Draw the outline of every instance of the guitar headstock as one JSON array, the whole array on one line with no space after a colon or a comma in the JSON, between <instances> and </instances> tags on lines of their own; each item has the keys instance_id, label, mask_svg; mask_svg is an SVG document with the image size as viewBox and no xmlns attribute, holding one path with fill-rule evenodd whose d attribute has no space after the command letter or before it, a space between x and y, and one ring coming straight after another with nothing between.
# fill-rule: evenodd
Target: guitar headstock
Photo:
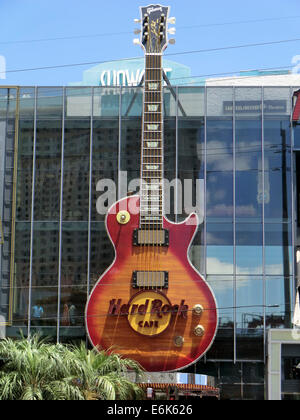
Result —
<instances>
[{"instance_id":1,"label":"guitar headstock","mask_svg":"<svg viewBox=\"0 0 300 420\"><path fill-rule=\"evenodd\" d=\"M135 44L140 44L145 51L146 54L160 54L167 47L168 43L174 43L174 40L168 40L168 33L175 34L175 27L168 29L168 23L175 24L175 18L168 18L170 6L152 5L144 7L140 7L141 18L134 21L137 23L141 23L141 29L134 32L136 33L140 33L140 39L133 40Z\"/></svg>"}]
</instances>

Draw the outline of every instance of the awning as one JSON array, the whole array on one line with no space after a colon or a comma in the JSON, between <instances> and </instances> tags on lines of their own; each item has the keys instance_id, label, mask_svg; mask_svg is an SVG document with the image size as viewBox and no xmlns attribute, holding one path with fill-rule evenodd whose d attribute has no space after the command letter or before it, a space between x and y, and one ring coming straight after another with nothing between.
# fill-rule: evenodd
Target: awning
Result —
<instances>
[{"instance_id":1,"label":"awning","mask_svg":"<svg viewBox=\"0 0 300 420\"><path fill-rule=\"evenodd\" d=\"M142 389L146 390L147 388L151 388L155 390L159 390L167 392L169 388L175 388L179 391L190 392L199 392L199 394L219 397L220 393L220 392L219 388L216 388L211 386L192 384L169 383L139 383L136 385L139 385Z\"/></svg>"}]
</instances>

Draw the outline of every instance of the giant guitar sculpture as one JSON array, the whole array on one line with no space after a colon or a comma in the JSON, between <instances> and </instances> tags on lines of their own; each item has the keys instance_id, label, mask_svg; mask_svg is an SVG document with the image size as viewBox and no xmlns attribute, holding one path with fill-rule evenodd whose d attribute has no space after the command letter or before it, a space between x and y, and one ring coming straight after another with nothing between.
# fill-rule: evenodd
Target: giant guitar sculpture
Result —
<instances>
[{"instance_id":1,"label":"giant guitar sculpture","mask_svg":"<svg viewBox=\"0 0 300 420\"><path fill-rule=\"evenodd\" d=\"M113 350L125 356L136 360L148 371L175 371L186 367L204 355L213 342L217 328L217 311L215 298L210 288L198 271L192 266L188 256L188 251L198 227L198 216L194 212L182 223L173 223L164 217L163 206L164 193L163 184L163 83L162 54L168 43L167 32L169 8L159 5L141 6L141 32L140 43L145 52L145 63L141 151L141 182L139 194L124 198L114 204L109 210L106 216L106 228L115 250L115 260L94 286L87 303L85 316L87 332L92 345L99 349Z\"/></svg>"}]
</instances>

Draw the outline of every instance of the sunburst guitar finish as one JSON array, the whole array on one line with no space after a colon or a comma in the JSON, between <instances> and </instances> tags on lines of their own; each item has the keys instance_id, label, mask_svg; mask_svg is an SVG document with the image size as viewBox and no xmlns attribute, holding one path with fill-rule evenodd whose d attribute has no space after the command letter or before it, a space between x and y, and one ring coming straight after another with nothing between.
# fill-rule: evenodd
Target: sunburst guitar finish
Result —
<instances>
[{"instance_id":1,"label":"sunburst guitar finish","mask_svg":"<svg viewBox=\"0 0 300 420\"><path fill-rule=\"evenodd\" d=\"M188 250L198 226L197 214L191 214L183 223L175 224L164 218L164 228L168 230L169 246L135 246L132 233L139 228L139 213L131 214L128 222L123 224L118 221L117 216L123 209L139 208L139 196L132 196L117 202L110 210L106 218L106 227L115 249L115 261L97 282L90 296L86 309L86 319L88 335L92 344L100 349L113 349L124 356L136 360L148 371L172 371L181 369L193 363L207 351L214 339L217 327L217 310L214 296L210 288L198 272L191 264L188 257ZM155 281L159 282L160 278L149 279L147 284L147 276L151 273L167 273L167 287L163 288L162 282L155 286ZM134 277L135 273L144 273L144 285L134 286Z\"/></svg>"},{"instance_id":2,"label":"sunburst guitar finish","mask_svg":"<svg viewBox=\"0 0 300 420\"><path fill-rule=\"evenodd\" d=\"M188 366L204 355L213 342L217 328L217 308L214 296L209 286L189 261L188 251L198 226L197 214L191 214L183 223L175 224L167 220L164 215L163 166L163 81L162 52L168 43L167 34L167 23L174 20L168 19L169 7L154 4L141 8L141 37L140 42L145 51L145 63L141 151L141 180L139 196L132 196L121 200L111 207L106 217L106 228L115 249L115 261L101 277L93 288L86 306L86 328L91 342L95 348L116 351L128 358L136 360L148 371L175 371Z\"/></svg>"}]
</instances>

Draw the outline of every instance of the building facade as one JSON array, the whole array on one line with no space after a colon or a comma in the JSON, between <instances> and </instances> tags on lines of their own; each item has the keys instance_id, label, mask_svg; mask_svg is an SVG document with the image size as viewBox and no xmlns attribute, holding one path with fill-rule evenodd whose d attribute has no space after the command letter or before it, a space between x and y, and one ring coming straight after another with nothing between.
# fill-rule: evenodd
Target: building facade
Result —
<instances>
[{"instance_id":1,"label":"building facade","mask_svg":"<svg viewBox=\"0 0 300 420\"><path fill-rule=\"evenodd\" d=\"M170 205L165 214L173 221L181 222L193 208L197 207L201 222L190 251L190 260L205 277L216 297L219 315L219 327L214 343L205 356L187 371L217 377L223 399L265 399L266 393L267 334L270 328L291 328L297 280L298 215L300 130L291 124L292 95L297 86L204 86L164 88L165 177L170 183ZM138 87L0 87L0 192L1 240L0 315L3 335L14 337L37 330L62 342L86 339L84 308L91 288L114 259L114 251L105 229L105 214L99 210L99 203L109 206L110 199L125 197L139 175L142 102L142 89ZM193 201L185 200L185 189L193 185ZM112 195L108 197L104 180L111 180Z\"/></svg>"}]
</instances>

